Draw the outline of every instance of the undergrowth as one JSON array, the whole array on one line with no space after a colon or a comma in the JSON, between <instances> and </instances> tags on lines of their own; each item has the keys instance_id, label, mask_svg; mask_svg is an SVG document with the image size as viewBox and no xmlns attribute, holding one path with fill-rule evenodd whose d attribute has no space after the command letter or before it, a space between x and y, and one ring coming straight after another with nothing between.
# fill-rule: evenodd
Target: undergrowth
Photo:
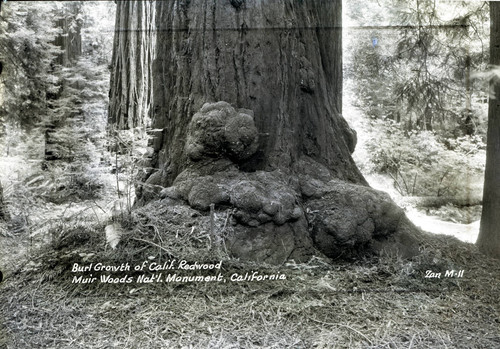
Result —
<instances>
[{"instance_id":1,"label":"undergrowth","mask_svg":"<svg viewBox=\"0 0 500 349\"><path fill-rule=\"evenodd\" d=\"M485 146L480 137L476 136L466 136L461 138L440 140L438 136L430 131L403 131L400 125L391 121L371 120L372 132L378 133L378 137L371 137L366 144L366 148L371 155L370 166L366 171L387 174L393 179L396 190L403 196L421 196L458 197L465 198L475 194L471 186L477 179L482 177L484 169L484 158L475 156L484 153Z\"/></svg>"}]
</instances>

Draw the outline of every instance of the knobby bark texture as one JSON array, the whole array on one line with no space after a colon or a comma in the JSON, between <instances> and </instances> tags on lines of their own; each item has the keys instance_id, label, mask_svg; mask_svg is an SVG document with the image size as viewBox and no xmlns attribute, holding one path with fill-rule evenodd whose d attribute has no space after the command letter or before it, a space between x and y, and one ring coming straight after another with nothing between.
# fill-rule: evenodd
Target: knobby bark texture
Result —
<instances>
[{"instance_id":1,"label":"knobby bark texture","mask_svg":"<svg viewBox=\"0 0 500 349\"><path fill-rule=\"evenodd\" d=\"M155 54L155 12L156 2L149 0L145 1L138 0L134 1L117 1L115 31L112 62L113 70L111 77L108 122L117 129L122 130L148 125L150 117L150 107L152 103L152 64Z\"/></svg>"},{"instance_id":2,"label":"knobby bark texture","mask_svg":"<svg viewBox=\"0 0 500 349\"><path fill-rule=\"evenodd\" d=\"M207 102L225 101L234 106L253 110L256 127L259 131L259 148L257 153L240 165L246 170L290 169L305 154L330 168L338 178L360 183L363 179L348 153L354 149L355 136L342 117L341 1L278 1L268 2L255 0L239 1L221 1L198 0L194 1L167 1L158 4L158 56L155 66L155 127L165 129L158 143L163 149L156 164L161 167L167 164L166 184L170 184L186 166L187 157L183 150L189 118Z\"/></svg>"},{"instance_id":3,"label":"knobby bark texture","mask_svg":"<svg viewBox=\"0 0 500 349\"><path fill-rule=\"evenodd\" d=\"M322 0L314 1L284 0L269 1L253 0L197 0L185 1L161 1L157 5L157 55L154 65L154 128L162 130L154 140L153 172L147 175L146 185L138 192L143 202L156 198L161 187L160 197L172 204L185 204L202 211L208 210L211 204L222 210L231 209L231 227L224 238L230 252L241 258L280 264L288 259L306 260L318 252L334 258L362 250L377 250L392 249L407 255L417 253L415 229L389 197L368 187L350 155L354 150L357 136L342 117L342 60L341 1Z\"/></svg>"},{"instance_id":4,"label":"knobby bark texture","mask_svg":"<svg viewBox=\"0 0 500 349\"><path fill-rule=\"evenodd\" d=\"M480 231L477 242L478 247L483 253L500 259L500 165L500 78L495 76L490 83L494 94L489 100L487 140L485 178L483 197L483 206L480 227ZM500 65L500 3L496 2L490 1L490 63L494 66Z\"/></svg>"}]
</instances>

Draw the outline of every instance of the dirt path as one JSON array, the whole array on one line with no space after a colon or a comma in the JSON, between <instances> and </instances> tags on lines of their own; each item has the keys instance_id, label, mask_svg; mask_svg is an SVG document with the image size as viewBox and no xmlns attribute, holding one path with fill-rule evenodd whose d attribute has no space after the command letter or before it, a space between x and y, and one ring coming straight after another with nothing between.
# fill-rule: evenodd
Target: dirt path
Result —
<instances>
[{"instance_id":1,"label":"dirt path","mask_svg":"<svg viewBox=\"0 0 500 349\"><path fill-rule=\"evenodd\" d=\"M480 221L478 220L469 224L458 224L456 223L443 221L436 217L426 215L421 213L414 209L409 209L406 214L415 225L426 231L437 234L451 235L464 242L475 243L479 232L479 225Z\"/></svg>"},{"instance_id":2,"label":"dirt path","mask_svg":"<svg viewBox=\"0 0 500 349\"><path fill-rule=\"evenodd\" d=\"M368 162L370 155L366 149L365 145L371 136L369 130L370 126L368 121L364 118L360 109L352 105L352 96L347 95L345 99L344 108L344 115L350 126L356 130L358 142L353 157L358 166L369 183L373 188L387 192L397 203L400 195L394 188L392 180L387 176L371 173L364 173L369 171L369 166ZM460 240L466 242L475 243L479 232L479 220L469 224L461 224L444 221L434 216L430 216L423 214L412 208L408 208L406 214L415 225L428 232L436 234L442 234L454 236Z\"/></svg>"}]
</instances>

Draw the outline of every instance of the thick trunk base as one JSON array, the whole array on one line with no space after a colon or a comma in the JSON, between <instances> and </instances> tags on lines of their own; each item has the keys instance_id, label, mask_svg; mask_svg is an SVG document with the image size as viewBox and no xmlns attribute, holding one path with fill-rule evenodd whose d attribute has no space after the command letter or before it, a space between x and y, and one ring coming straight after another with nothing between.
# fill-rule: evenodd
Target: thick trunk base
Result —
<instances>
[{"instance_id":1,"label":"thick trunk base","mask_svg":"<svg viewBox=\"0 0 500 349\"><path fill-rule=\"evenodd\" d=\"M252 261L280 264L292 259L298 262L305 262L315 255L325 255L331 258L348 258L367 253L378 253L386 251L408 257L418 254L418 231L406 218L402 209L393 202L388 195L363 185L358 185L335 179L327 168L308 156L302 156L288 173L281 170L248 172L240 170L238 163L256 152L257 137L251 111L234 109L224 101L212 104L206 104L193 118L188 128L188 140L185 151L189 158L185 164L185 169L175 179L172 185L159 192L161 198L170 200L172 204L185 204L197 210L208 212L212 204L219 210L231 210L230 228L224 239L229 252L235 257ZM166 174L161 170L150 177L161 183ZM145 194L143 188L143 196L153 199L158 194L158 189Z\"/></svg>"}]
</instances>

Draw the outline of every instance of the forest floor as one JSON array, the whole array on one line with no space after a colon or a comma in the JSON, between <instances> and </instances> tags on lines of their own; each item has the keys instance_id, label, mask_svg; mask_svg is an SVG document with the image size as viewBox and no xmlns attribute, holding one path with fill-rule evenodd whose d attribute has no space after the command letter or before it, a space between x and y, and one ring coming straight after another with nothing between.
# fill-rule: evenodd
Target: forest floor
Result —
<instances>
[{"instance_id":1,"label":"forest floor","mask_svg":"<svg viewBox=\"0 0 500 349\"><path fill-rule=\"evenodd\" d=\"M223 246L214 246L207 231L209 217L188 208L166 206L160 201L152 202L119 220L120 242L115 250L110 247L105 227L112 225L111 210L117 198L113 174L106 174L106 187L100 198L56 203L37 199L22 191L33 180L30 171L34 164L19 157L1 158L2 182L13 213L13 222L0 231L0 265L6 278L0 285L0 348L491 348L500 347L500 322L498 288L500 281L500 264L481 255L474 245L443 235L430 235L422 245L421 254L410 260L388 255L355 261L330 261L315 257L305 264L290 263L274 266L239 261L227 255ZM191 265L222 263L219 270L187 270L179 268L181 260ZM172 273L182 277L202 276L203 281L167 280ZM226 212L216 212L216 228L221 229L225 223ZM123 266L122 270L96 271L99 262L104 266ZM175 267L167 270L148 270L153 263ZM269 275L276 280L259 281L259 276ZM76 271L75 262L80 267L88 267L91 271ZM430 222L424 216L419 222Z\"/></svg>"},{"instance_id":2,"label":"forest floor","mask_svg":"<svg viewBox=\"0 0 500 349\"><path fill-rule=\"evenodd\" d=\"M27 159L21 156L0 157L0 166L1 170L0 179L4 188L4 194L12 221L0 226L0 264L3 272L8 274L18 269L19 262L23 260L29 261L32 255L41 248L52 244L60 237L64 230L83 225L89 222L105 223L111 215L110 207L116 198L114 182L111 175L104 176L107 182L107 187L102 191L103 195L97 199L85 200L63 200L59 203L40 197L53 189L48 183L50 177L39 170L41 162ZM64 191L62 195L68 194Z\"/></svg>"}]
</instances>

